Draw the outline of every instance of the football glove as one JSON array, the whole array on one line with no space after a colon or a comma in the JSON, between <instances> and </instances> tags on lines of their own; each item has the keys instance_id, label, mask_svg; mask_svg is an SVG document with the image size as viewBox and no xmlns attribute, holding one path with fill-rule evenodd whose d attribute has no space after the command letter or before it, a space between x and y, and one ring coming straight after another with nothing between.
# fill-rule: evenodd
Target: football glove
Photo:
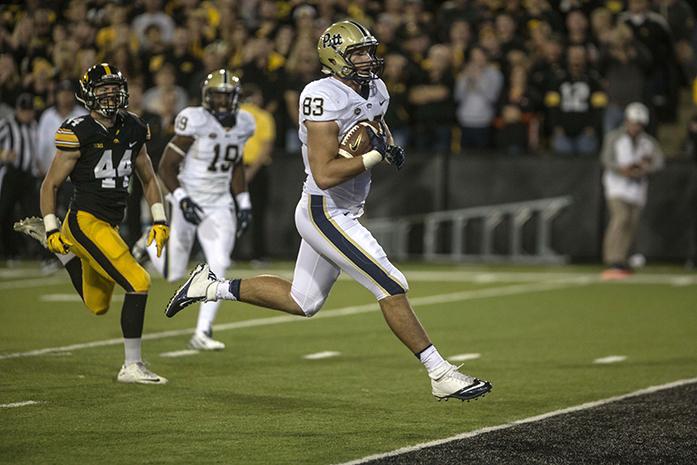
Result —
<instances>
[{"instance_id":1,"label":"football glove","mask_svg":"<svg viewBox=\"0 0 697 465\"><path fill-rule=\"evenodd\" d=\"M162 222L155 222L151 228L148 235L147 244L149 246L155 241L157 253L157 257L160 257L163 249L168 239L170 233L169 228L166 223Z\"/></svg>"},{"instance_id":2,"label":"football glove","mask_svg":"<svg viewBox=\"0 0 697 465\"><path fill-rule=\"evenodd\" d=\"M239 209L237 212L237 229L236 236L237 238L241 237L244 233L249 227L252 221L252 209Z\"/></svg>"},{"instance_id":3,"label":"football glove","mask_svg":"<svg viewBox=\"0 0 697 465\"><path fill-rule=\"evenodd\" d=\"M202 221L202 215L204 212L202 208L194 202L191 198L187 196L181 199L179 204L183 214L184 218L190 223L197 225Z\"/></svg>"},{"instance_id":4,"label":"football glove","mask_svg":"<svg viewBox=\"0 0 697 465\"><path fill-rule=\"evenodd\" d=\"M69 252L69 245L63 238L61 232L57 229L46 232L46 237L47 247L49 251L53 253L65 255Z\"/></svg>"},{"instance_id":5,"label":"football glove","mask_svg":"<svg viewBox=\"0 0 697 465\"><path fill-rule=\"evenodd\" d=\"M389 145L386 152L384 156L385 161L390 164L394 166L399 170L401 169L404 164L406 160L406 154L404 149L400 146L393 145Z\"/></svg>"},{"instance_id":6,"label":"football glove","mask_svg":"<svg viewBox=\"0 0 697 465\"><path fill-rule=\"evenodd\" d=\"M387 141L385 135L376 133L374 129L370 126L366 126L370 140L372 148L381 154L384 160L388 148Z\"/></svg>"}]
</instances>

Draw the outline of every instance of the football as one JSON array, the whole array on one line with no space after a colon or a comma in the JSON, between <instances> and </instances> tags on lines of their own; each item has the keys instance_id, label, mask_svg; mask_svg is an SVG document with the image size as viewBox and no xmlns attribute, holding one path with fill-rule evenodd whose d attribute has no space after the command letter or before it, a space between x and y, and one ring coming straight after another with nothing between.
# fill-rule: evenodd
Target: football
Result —
<instances>
[{"instance_id":1,"label":"football","mask_svg":"<svg viewBox=\"0 0 697 465\"><path fill-rule=\"evenodd\" d=\"M376 121L361 121L348 130L348 131L341 140L339 146L339 155L346 158L351 158L362 155L371 150L371 143L367 128L371 126L376 133L381 134L383 131L381 124Z\"/></svg>"}]
</instances>

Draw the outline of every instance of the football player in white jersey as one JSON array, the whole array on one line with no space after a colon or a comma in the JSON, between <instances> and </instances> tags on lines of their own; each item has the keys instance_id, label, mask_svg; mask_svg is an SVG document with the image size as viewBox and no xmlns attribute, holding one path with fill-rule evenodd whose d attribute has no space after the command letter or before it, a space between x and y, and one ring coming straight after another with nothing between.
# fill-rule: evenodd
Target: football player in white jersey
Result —
<instances>
[{"instance_id":1,"label":"football player in white jersey","mask_svg":"<svg viewBox=\"0 0 697 465\"><path fill-rule=\"evenodd\" d=\"M166 147L159 168L159 174L171 194L167 197L172 206L170 239L162 256L158 257L155 248L151 246L146 249L151 261L169 282L181 279L186 273L190 251L197 236L211 270L218 276L223 276L230 264L230 255L236 239L251 223L251 202L247 189L242 161L244 144L255 132L255 122L251 114L239 109L240 87L239 79L226 69L220 69L208 75L202 86L202 106L185 108L175 118L175 135ZM212 339L212 325L220 302L210 301L201 304L196 330L189 343L190 348L202 350L219 350L225 347L222 342ZM144 255L145 243L142 237L134 248L134 256Z\"/></svg>"},{"instance_id":2,"label":"football player in white jersey","mask_svg":"<svg viewBox=\"0 0 697 465\"><path fill-rule=\"evenodd\" d=\"M363 26L353 21L343 21L331 25L321 36L318 43L319 58L327 77L308 84L300 95L299 133L307 178L295 214L295 222L302 239L292 282L278 277L265 275L247 279L218 280L207 264L199 264L170 300L165 313L170 317L194 301L236 300L308 317L320 310L340 272L344 271L374 294L390 329L424 364L431 379L433 395L440 399L455 398L467 401L485 394L492 388L490 383L461 373L441 357L415 315L406 296L408 287L405 277L389 260L370 232L358 222L370 186L371 168L384 161L400 169L405 160L404 150L392 144L392 137L382 118L390 102L386 86L379 77L383 61L374 55L378 42ZM369 132L373 149L362 155L349 158L338 156L339 142L350 128L363 119L382 122L385 135Z\"/></svg>"}]
</instances>

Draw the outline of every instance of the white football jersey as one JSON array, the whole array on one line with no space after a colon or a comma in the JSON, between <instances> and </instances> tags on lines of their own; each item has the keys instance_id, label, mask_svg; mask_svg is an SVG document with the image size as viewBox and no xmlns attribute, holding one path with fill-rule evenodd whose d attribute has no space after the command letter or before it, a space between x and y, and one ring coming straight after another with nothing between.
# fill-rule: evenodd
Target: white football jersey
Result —
<instances>
[{"instance_id":1,"label":"white football jersey","mask_svg":"<svg viewBox=\"0 0 697 465\"><path fill-rule=\"evenodd\" d=\"M242 160L244 144L255 132L255 121L251 114L243 110L238 112L235 126L226 130L214 116L203 107L186 107L175 118L175 131L177 135L192 137L196 140L189 149L180 167L178 178L180 184L193 200L201 206L222 204L228 202L232 204L232 196L230 192L231 177L236 164Z\"/></svg>"},{"instance_id":2,"label":"white football jersey","mask_svg":"<svg viewBox=\"0 0 697 465\"><path fill-rule=\"evenodd\" d=\"M371 180L370 170L329 189L323 190L319 188L313 178L309 165L307 147L307 129L304 124L305 121L335 121L339 127L339 140L358 122L366 120L380 120L386 112L389 104L389 94L385 85L381 79L370 81L368 99L364 98L358 93L336 78L328 77L308 83L299 97L299 137L302 144L302 154L307 176L304 186L304 193L327 196L328 205L351 210L354 215L359 216L369 192Z\"/></svg>"}]
</instances>

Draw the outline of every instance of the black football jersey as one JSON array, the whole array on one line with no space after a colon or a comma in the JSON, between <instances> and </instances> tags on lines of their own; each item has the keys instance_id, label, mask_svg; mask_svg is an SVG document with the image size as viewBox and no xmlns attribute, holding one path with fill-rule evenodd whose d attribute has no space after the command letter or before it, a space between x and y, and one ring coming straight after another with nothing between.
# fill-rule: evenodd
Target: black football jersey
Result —
<instances>
[{"instance_id":1,"label":"black football jersey","mask_svg":"<svg viewBox=\"0 0 697 465\"><path fill-rule=\"evenodd\" d=\"M126 111L120 111L112 128L106 128L89 115L82 116L66 120L56 133L55 144L58 149L63 151L80 150L80 157L70 175L74 188L74 194L69 207L73 210L83 210L113 225L121 223L124 217L133 162L146 141L150 139L149 126L137 116Z\"/></svg>"}]
</instances>

